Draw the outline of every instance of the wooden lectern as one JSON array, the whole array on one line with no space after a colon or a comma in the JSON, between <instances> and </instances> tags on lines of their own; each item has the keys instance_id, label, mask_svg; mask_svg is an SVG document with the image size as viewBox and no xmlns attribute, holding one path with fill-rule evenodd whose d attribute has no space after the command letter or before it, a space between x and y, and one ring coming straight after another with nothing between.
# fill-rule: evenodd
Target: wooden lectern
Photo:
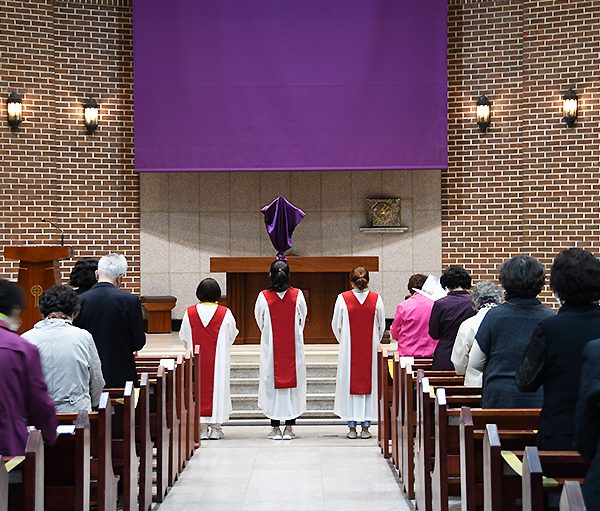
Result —
<instances>
[{"instance_id":1,"label":"wooden lectern","mask_svg":"<svg viewBox=\"0 0 600 511\"><path fill-rule=\"evenodd\" d=\"M39 298L43 291L61 282L59 266L59 260L71 257L72 249L66 246L10 246L4 248L4 258L11 260L19 260L18 282L25 294L26 306L22 313L22 324L19 333L29 330L35 323L41 319L38 308Z\"/></svg>"},{"instance_id":2,"label":"wooden lectern","mask_svg":"<svg viewBox=\"0 0 600 511\"><path fill-rule=\"evenodd\" d=\"M338 256L312 257L288 256L291 273L291 285L303 290L308 306L308 316L304 332L305 344L336 343L331 328L331 321L336 298L339 293L349 289L349 271L358 266L363 266L375 273L379 268L379 261L377 256ZM256 344L260 342L260 334L254 319L254 305L259 292L267 286L267 279L270 266L275 258L269 257L212 257L210 261L210 272L226 272L227 303L237 321L239 334L235 344Z\"/></svg>"}]
</instances>

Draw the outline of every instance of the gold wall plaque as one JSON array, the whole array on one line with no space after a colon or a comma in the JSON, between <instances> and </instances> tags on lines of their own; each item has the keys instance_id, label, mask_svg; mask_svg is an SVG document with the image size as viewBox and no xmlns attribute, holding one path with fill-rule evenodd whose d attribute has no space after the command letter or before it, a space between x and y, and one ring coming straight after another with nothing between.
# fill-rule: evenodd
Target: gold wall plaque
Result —
<instances>
[{"instance_id":1,"label":"gold wall plaque","mask_svg":"<svg viewBox=\"0 0 600 511\"><path fill-rule=\"evenodd\" d=\"M367 213L369 226L374 227L402 227L401 220L400 198L388 198L386 199L366 199L367 209Z\"/></svg>"}]
</instances>

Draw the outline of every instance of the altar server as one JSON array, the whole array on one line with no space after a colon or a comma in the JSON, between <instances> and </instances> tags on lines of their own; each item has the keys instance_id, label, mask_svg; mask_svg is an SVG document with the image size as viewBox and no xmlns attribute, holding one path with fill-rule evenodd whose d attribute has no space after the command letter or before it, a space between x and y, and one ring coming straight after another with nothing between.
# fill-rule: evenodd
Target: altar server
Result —
<instances>
[{"instance_id":1,"label":"altar server","mask_svg":"<svg viewBox=\"0 0 600 511\"><path fill-rule=\"evenodd\" d=\"M355 440L358 435L356 430L357 422L361 422L362 428L360 436L364 440L372 437L369 431L370 422L377 416L377 348L385 331L385 315L383 302L380 296L368 290L369 272L363 267L356 267L350 275L351 290L338 295L335 305L332 326L335 337L340 344L334 409L334 413L348 422L349 430L347 437Z\"/></svg>"},{"instance_id":2,"label":"altar server","mask_svg":"<svg viewBox=\"0 0 600 511\"><path fill-rule=\"evenodd\" d=\"M297 419L306 409L306 374L303 333L307 311L307 306L302 292L298 289L289 286L290 269L285 261L277 260L271 264L269 278L270 284L268 288L260 293L255 304L255 319L261 332L260 371L258 406L271 421L271 430L267 437L274 440L292 440L295 436L292 428ZM280 424L285 419L285 430L281 433Z\"/></svg>"},{"instance_id":3,"label":"altar server","mask_svg":"<svg viewBox=\"0 0 600 511\"><path fill-rule=\"evenodd\" d=\"M232 409L230 390L230 370L231 348L238 333L234 317L228 308L218 304L221 294L219 283L210 277L200 281L196 294L200 303L189 307L184 314L180 331L180 338L189 350L193 351L195 346L200 346L201 378L200 414L202 439L220 440L224 437L221 425L228 420Z\"/></svg>"}]
</instances>

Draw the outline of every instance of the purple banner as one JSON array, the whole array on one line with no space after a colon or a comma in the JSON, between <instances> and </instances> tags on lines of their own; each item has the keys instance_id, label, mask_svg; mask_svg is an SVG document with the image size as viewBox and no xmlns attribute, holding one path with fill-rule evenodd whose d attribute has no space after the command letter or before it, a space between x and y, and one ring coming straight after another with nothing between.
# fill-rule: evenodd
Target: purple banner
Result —
<instances>
[{"instance_id":1,"label":"purple banner","mask_svg":"<svg viewBox=\"0 0 600 511\"><path fill-rule=\"evenodd\" d=\"M135 167L139 171L390 169L447 168L447 0L134 0Z\"/></svg>"}]
</instances>

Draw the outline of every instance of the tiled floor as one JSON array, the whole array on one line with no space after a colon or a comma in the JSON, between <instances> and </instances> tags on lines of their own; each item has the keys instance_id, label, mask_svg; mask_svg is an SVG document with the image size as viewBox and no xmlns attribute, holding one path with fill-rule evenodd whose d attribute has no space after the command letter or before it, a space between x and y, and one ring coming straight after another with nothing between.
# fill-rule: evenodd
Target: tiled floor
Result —
<instances>
[{"instance_id":1,"label":"tiled floor","mask_svg":"<svg viewBox=\"0 0 600 511\"><path fill-rule=\"evenodd\" d=\"M345 426L300 426L296 428L297 438L292 441L273 441L265 438L268 428L252 426L224 426L225 439L220 441L205 441L161 506L158 511L206 510L223 511L268 511L272 510L291 511L364 511L368 509L401 511L412 509L403 495L388 462L381 456L375 440L347 440Z\"/></svg>"}]
</instances>

